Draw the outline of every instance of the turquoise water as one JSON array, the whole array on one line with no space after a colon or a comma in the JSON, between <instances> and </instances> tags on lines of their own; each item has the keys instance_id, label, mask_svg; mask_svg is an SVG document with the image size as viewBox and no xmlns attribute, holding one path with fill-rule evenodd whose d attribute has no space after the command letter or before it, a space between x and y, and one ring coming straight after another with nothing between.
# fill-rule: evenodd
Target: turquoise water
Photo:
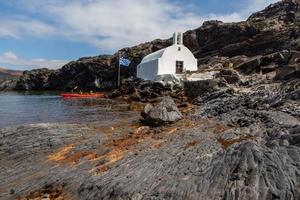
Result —
<instances>
[{"instance_id":1,"label":"turquoise water","mask_svg":"<svg viewBox=\"0 0 300 200\"><path fill-rule=\"evenodd\" d=\"M63 99L55 93L27 93L5 92L0 92L0 128L11 126L27 124L42 123L68 122L77 123L96 122L98 121L113 120L118 113L112 113L108 100L94 99Z\"/></svg>"}]
</instances>

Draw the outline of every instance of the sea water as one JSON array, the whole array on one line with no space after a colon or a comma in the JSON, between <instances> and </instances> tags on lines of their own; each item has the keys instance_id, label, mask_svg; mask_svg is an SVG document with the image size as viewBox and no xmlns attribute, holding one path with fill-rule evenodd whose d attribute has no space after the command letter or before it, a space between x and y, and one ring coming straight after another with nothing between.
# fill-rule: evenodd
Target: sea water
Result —
<instances>
[{"instance_id":1,"label":"sea water","mask_svg":"<svg viewBox=\"0 0 300 200\"><path fill-rule=\"evenodd\" d=\"M122 113L116 113L112 111L110 103L108 100L100 99L64 99L59 96L58 93L43 93L45 92L37 93L0 92L0 128L19 125L42 123L60 123L64 122L75 123L97 122L110 121L115 119L116 115L121 117Z\"/></svg>"}]
</instances>

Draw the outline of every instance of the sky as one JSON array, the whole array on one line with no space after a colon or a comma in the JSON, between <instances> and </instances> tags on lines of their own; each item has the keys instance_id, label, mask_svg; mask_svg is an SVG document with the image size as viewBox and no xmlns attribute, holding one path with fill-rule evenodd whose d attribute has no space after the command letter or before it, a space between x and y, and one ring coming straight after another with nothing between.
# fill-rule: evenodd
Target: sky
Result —
<instances>
[{"instance_id":1,"label":"sky","mask_svg":"<svg viewBox=\"0 0 300 200\"><path fill-rule=\"evenodd\" d=\"M121 48L133 46L141 43L159 38L164 39L171 37L173 32L178 31L184 31L197 28L205 21L217 19L226 22L235 22L245 20L252 13L261 10L270 4L279 0L68 0L64 1L60 0L0 0L0 66L8 69L27 70L45 67L54 69L62 66L72 60L76 60L81 57L105 54L112 54Z\"/></svg>"}]
</instances>

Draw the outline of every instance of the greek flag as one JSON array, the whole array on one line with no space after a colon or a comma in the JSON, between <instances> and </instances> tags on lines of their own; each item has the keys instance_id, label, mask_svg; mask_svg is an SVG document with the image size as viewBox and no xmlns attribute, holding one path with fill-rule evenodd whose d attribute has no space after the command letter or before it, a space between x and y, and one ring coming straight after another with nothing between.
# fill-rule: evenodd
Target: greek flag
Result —
<instances>
[{"instance_id":1,"label":"greek flag","mask_svg":"<svg viewBox=\"0 0 300 200\"><path fill-rule=\"evenodd\" d=\"M119 60L119 64L127 67L130 65L131 61L125 58L121 57Z\"/></svg>"}]
</instances>

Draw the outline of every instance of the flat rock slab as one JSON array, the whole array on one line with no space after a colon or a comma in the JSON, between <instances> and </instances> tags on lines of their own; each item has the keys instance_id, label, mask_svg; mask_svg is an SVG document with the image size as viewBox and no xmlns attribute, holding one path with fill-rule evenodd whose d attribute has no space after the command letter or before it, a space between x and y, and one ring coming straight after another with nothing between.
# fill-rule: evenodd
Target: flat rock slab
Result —
<instances>
[{"instance_id":1,"label":"flat rock slab","mask_svg":"<svg viewBox=\"0 0 300 200\"><path fill-rule=\"evenodd\" d=\"M297 129L294 124L284 124L286 132L284 137L270 134L269 139L261 141L264 135L257 135L253 137L244 137L243 134L251 134L250 127L231 127L215 119L195 120L183 119L176 124L161 128L154 128L133 126L127 130L123 124L121 129L122 135L114 136L113 132L117 131L117 126L98 129L80 125L68 124L39 124L0 129L0 155L1 199L14 199L20 197L30 199L40 199L48 197L55 199L218 199L269 199L270 195L280 199L292 199L299 196L297 191L298 175L300 168L299 128ZM228 137L229 132L235 132L238 139Z\"/></svg>"},{"instance_id":2,"label":"flat rock slab","mask_svg":"<svg viewBox=\"0 0 300 200\"><path fill-rule=\"evenodd\" d=\"M208 131L214 127L216 123L197 123L189 121L182 121L176 125L150 131L145 127L133 127L133 133L128 129L128 136L114 137L104 129L98 129L71 124L38 124L0 129L0 164L1 168L0 199L14 199L19 197L32 199L38 197L57 195L66 199L98 199L109 198L110 192L114 190L115 184L128 185L128 190L132 192L137 191L137 186L146 193L150 186L154 187L163 176L168 176L170 186L174 184L170 179L187 179L188 165L181 166L177 164L193 162L194 158L191 154L190 149L197 145L198 158L204 158L222 149L214 134ZM179 128L184 126L191 131L185 132ZM102 188L104 192L102 197L98 189ZM178 172L172 172L174 167ZM202 133L203 129L208 130ZM111 196L112 199L118 196Z\"/></svg>"}]
</instances>

